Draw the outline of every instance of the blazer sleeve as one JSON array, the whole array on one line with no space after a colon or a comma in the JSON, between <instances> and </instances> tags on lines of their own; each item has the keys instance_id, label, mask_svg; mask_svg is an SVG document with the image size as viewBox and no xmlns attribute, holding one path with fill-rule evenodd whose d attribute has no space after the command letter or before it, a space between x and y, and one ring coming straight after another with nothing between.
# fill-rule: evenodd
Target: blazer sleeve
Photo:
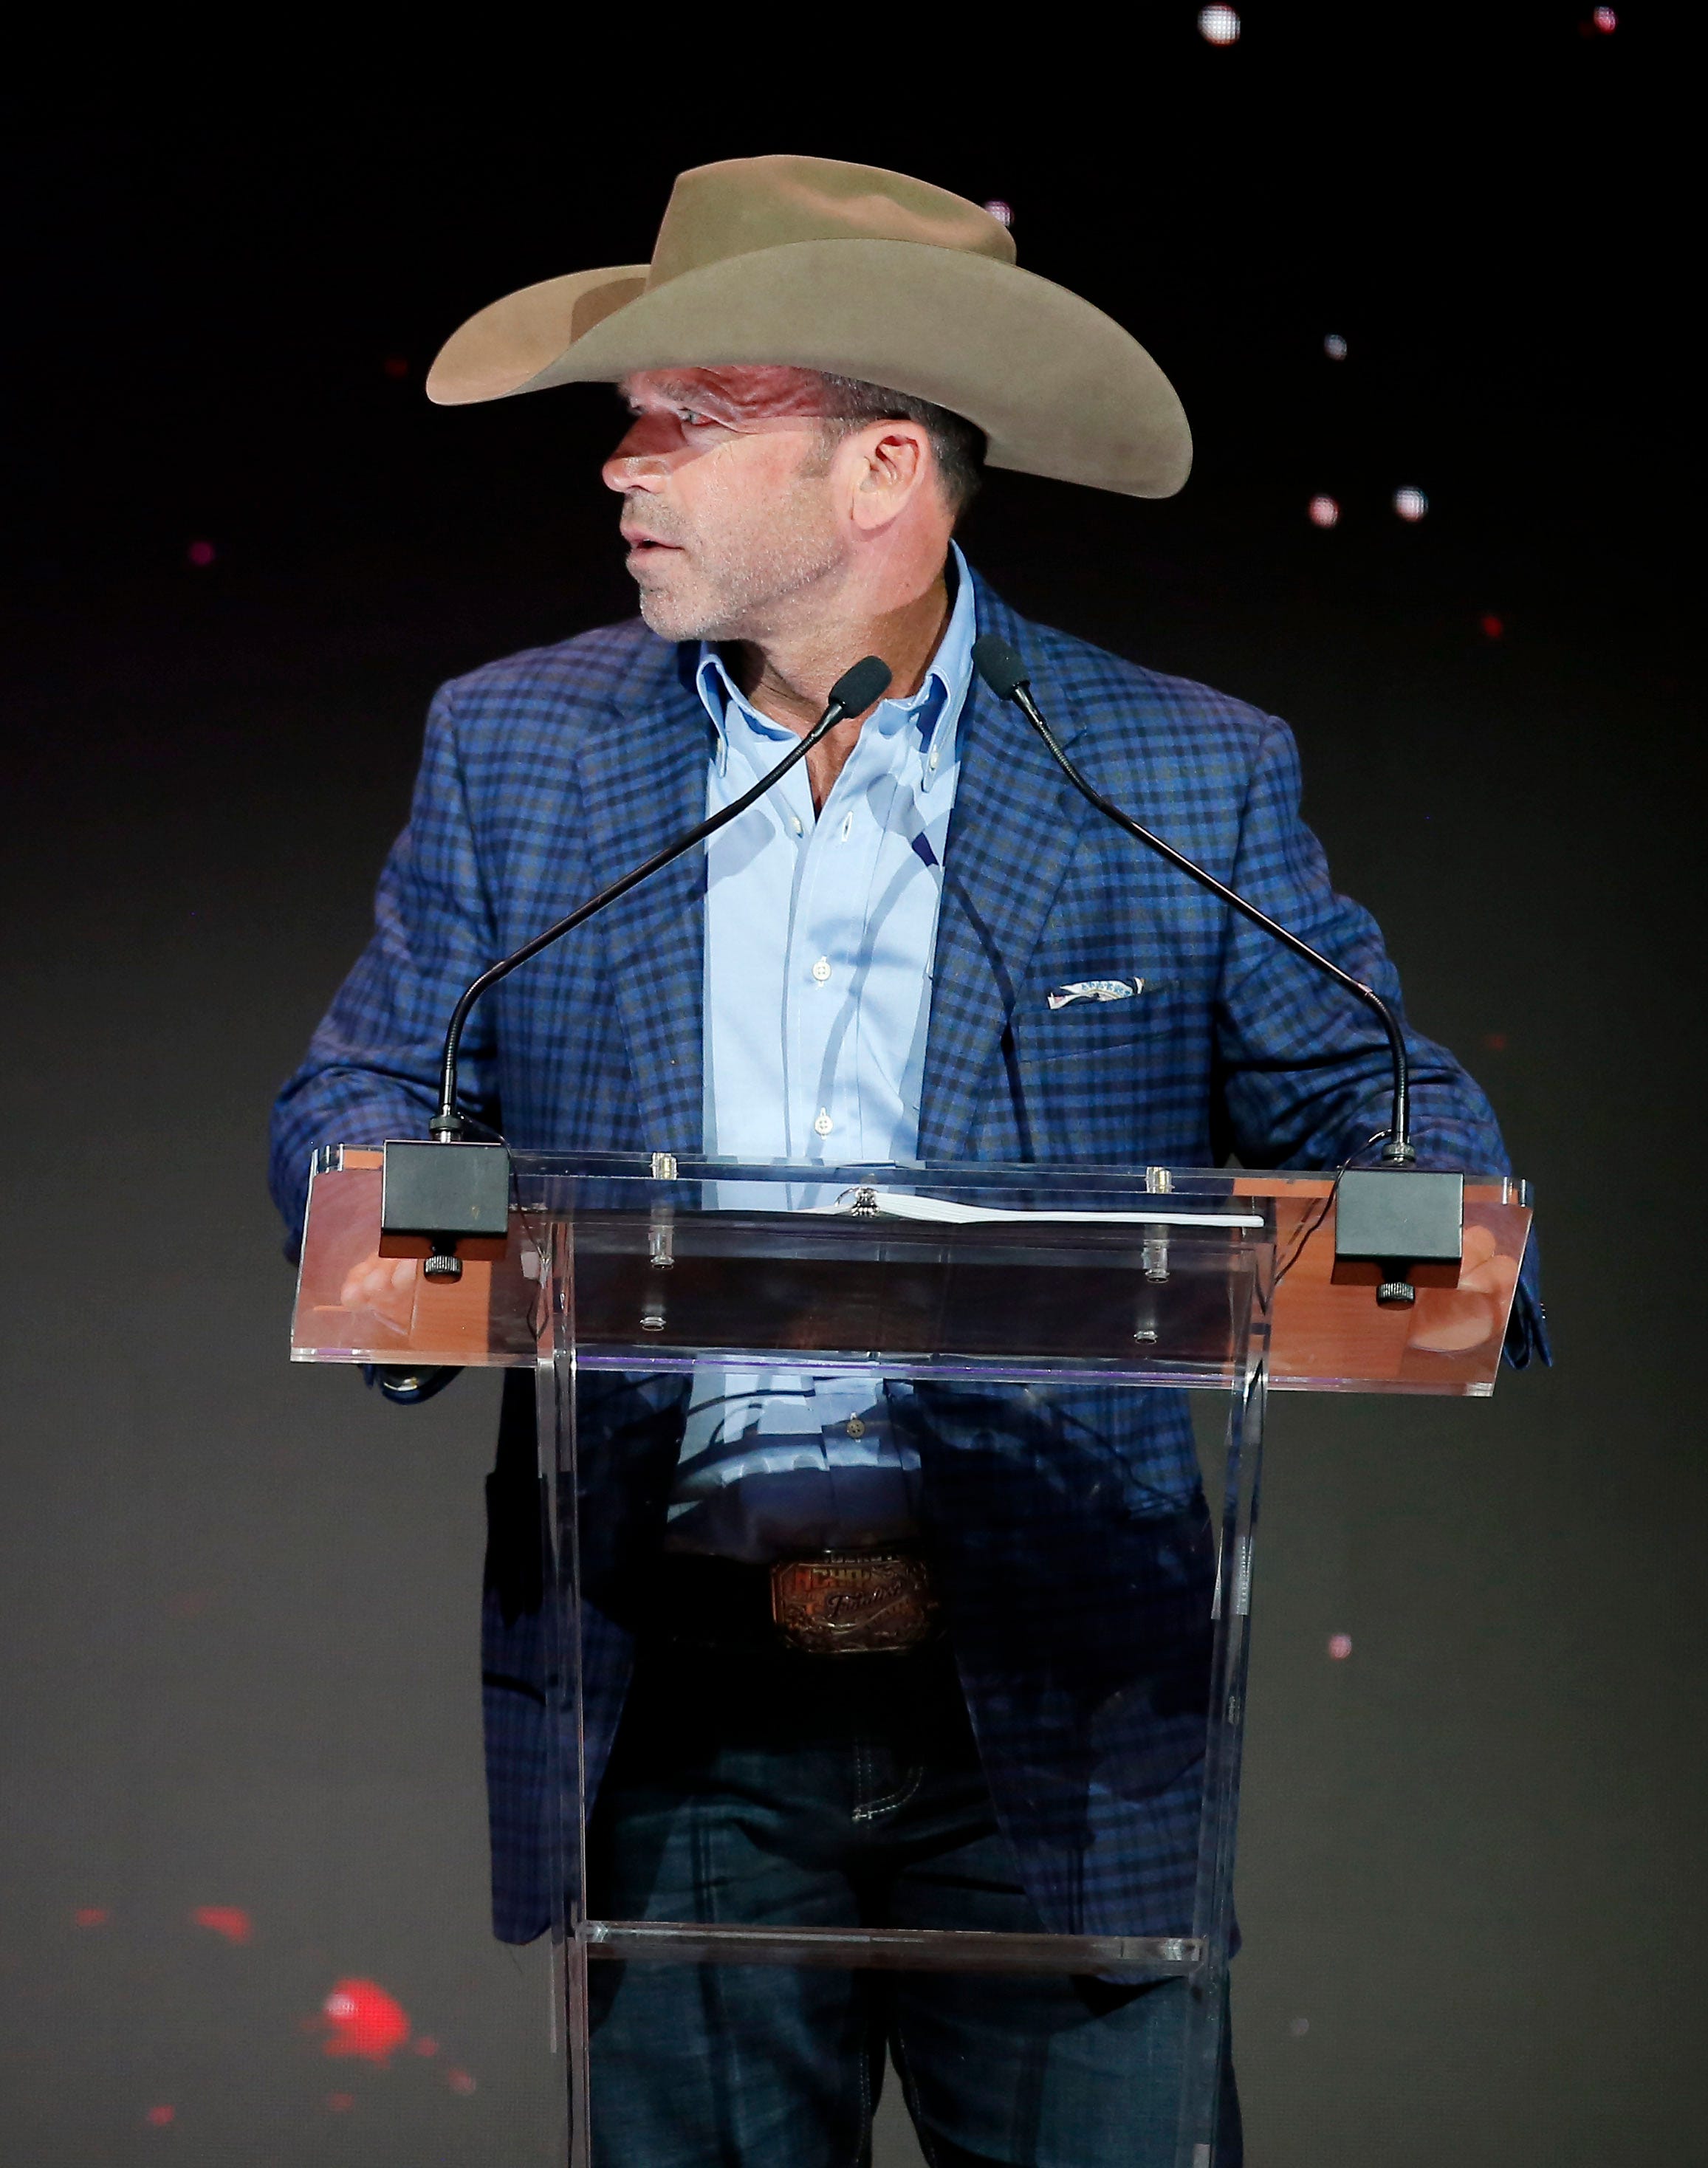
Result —
<instances>
[{"instance_id":1,"label":"blazer sleeve","mask_svg":"<svg viewBox=\"0 0 1708 2168\"><path fill-rule=\"evenodd\" d=\"M446 688L433 703L408 823L389 853L377 889L375 933L312 1037L306 1059L279 1093L272 1120L269 1184L287 1228L287 1253L295 1259L313 1151L322 1145L378 1145L389 1137L423 1135L436 1105L444 1032L458 994L499 954L493 911L482 875L458 746L453 688ZM464 1108L495 1129L499 1123L492 1011L477 1004L462 1041L460 1091Z\"/></svg>"},{"instance_id":2,"label":"blazer sleeve","mask_svg":"<svg viewBox=\"0 0 1708 2168\"><path fill-rule=\"evenodd\" d=\"M1387 1042L1375 1018L1360 1003L1236 914L1229 913L1216 1024L1221 1095L1234 1150L1248 1166L1335 1167L1361 1156L1388 1124L1391 1071ZM1333 890L1322 846L1301 818L1300 763L1290 731L1270 717L1251 774L1232 881L1237 890L1377 991L1401 1016L1412 1072L1413 1134L1420 1165L1509 1173L1511 1162L1487 1096L1450 1053L1405 1022L1399 980L1371 915ZM1533 1235L1509 1324L1505 1352L1515 1368L1550 1358Z\"/></svg>"}]
</instances>

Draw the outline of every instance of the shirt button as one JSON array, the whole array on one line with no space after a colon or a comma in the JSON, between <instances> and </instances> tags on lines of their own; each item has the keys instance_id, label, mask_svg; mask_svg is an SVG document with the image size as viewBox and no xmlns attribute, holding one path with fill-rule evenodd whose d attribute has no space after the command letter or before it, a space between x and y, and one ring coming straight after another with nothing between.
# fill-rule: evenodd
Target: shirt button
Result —
<instances>
[{"instance_id":1,"label":"shirt button","mask_svg":"<svg viewBox=\"0 0 1708 2168\"><path fill-rule=\"evenodd\" d=\"M803 828L803 824L799 816L791 814L790 817L790 824L794 832L798 836L804 832Z\"/></svg>"},{"instance_id":2,"label":"shirt button","mask_svg":"<svg viewBox=\"0 0 1708 2168\"><path fill-rule=\"evenodd\" d=\"M857 1439L865 1434L865 1426L859 1414L849 1417L846 1425L846 1433L849 1437Z\"/></svg>"},{"instance_id":3,"label":"shirt button","mask_svg":"<svg viewBox=\"0 0 1708 2168\"><path fill-rule=\"evenodd\" d=\"M928 765L931 770L934 771L938 768L939 762L939 750L934 747L929 756Z\"/></svg>"},{"instance_id":4,"label":"shirt button","mask_svg":"<svg viewBox=\"0 0 1708 2168\"><path fill-rule=\"evenodd\" d=\"M812 975L818 983L822 984L827 981L832 975L832 967L827 959L822 956L811 967Z\"/></svg>"},{"instance_id":5,"label":"shirt button","mask_svg":"<svg viewBox=\"0 0 1708 2168\"><path fill-rule=\"evenodd\" d=\"M815 1131L821 1136L827 1136L831 1134L833 1125L827 1109L821 1108L813 1124Z\"/></svg>"}]
</instances>

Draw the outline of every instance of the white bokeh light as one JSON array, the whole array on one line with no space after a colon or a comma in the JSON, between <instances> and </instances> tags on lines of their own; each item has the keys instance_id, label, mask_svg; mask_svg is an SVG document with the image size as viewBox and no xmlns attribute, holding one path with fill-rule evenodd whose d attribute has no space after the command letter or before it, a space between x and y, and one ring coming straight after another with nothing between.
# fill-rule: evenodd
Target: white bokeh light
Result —
<instances>
[{"instance_id":1,"label":"white bokeh light","mask_svg":"<svg viewBox=\"0 0 1708 2168\"><path fill-rule=\"evenodd\" d=\"M1340 508L1337 501L1327 494L1318 494L1312 498L1307 507L1308 517L1314 524L1324 529L1337 525L1340 514Z\"/></svg>"},{"instance_id":2,"label":"white bokeh light","mask_svg":"<svg viewBox=\"0 0 1708 2168\"><path fill-rule=\"evenodd\" d=\"M1338 360L1345 359L1349 351L1347 340L1341 335L1331 332L1325 337L1323 343L1325 353L1330 358Z\"/></svg>"},{"instance_id":3,"label":"white bokeh light","mask_svg":"<svg viewBox=\"0 0 1708 2168\"><path fill-rule=\"evenodd\" d=\"M1415 487L1405 486L1396 491L1393 499L1393 508L1401 518L1410 523L1420 522L1429 512L1429 499L1423 492Z\"/></svg>"},{"instance_id":4,"label":"white bokeh light","mask_svg":"<svg viewBox=\"0 0 1708 2168\"><path fill-rule=\"evenodd\" d=\"M1207 42L1218 46L1227 46L1237 41L1240 35L1241 26L1239 16L1232 8L1226 6L1210 6L1201 9L1196 22L1200 34Z\"/></svg>"},{"instance_id":5,"label":"white bokeh light","mask_svg":"<svg viewBox=\"0 0 1708 2168\"><path fill-rule=\"evenodd\" d=\"M983 205L987 212L997 219L1005 226L1011 226L1013 220L1013 209L1006 201L1000 199L991 199Z\"/></svg>"}]
</instances>

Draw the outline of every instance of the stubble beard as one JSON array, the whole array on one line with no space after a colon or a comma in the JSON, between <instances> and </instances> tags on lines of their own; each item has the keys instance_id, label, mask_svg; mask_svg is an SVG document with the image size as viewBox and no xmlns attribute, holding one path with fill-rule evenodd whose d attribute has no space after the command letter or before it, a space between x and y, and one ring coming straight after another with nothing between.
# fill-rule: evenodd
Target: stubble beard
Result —
<instances>
[{"instance_id":1,"label":"stubble beard","mask_svg":"<svg viewBox=\"0 0 1708 2168\"><path fill-rule=\"evenodd\" d=\"M819 476L806 475L760 509L744 507L745 517L721 518L716 502L692 530L655 506L647 523L658 539L678 545L683 555L659 561L668 578L651 585L637 573L640 613L651 631L667 640L766 640L795 601L838 569L843 557Z\"/></svg>"}]
</instances>

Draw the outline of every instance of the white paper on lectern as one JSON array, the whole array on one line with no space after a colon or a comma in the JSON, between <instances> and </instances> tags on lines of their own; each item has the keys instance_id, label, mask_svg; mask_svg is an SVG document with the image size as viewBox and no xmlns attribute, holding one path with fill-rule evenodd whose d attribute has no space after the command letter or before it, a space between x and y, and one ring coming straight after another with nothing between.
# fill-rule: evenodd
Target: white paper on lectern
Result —
<instances>
[{"instance_id":1,"label":"white paper on lectern","mask_svg":"<svg viewBox=\"0 0 1708 2168\"><path fill-rule=\"evenodd\" d=\"M928 1223L949 1225L1062 1223L1221 1227L1261 1230L1265 1223L1260 1215L1248 1214L1216 1214L1173 1211L1118 1212L1003 1209L902 1193L873 1190L869 1206L880 1214ZM833 1209L846 1214L854 1207L840 1202Z\"/></svg>"}]
</instances>

